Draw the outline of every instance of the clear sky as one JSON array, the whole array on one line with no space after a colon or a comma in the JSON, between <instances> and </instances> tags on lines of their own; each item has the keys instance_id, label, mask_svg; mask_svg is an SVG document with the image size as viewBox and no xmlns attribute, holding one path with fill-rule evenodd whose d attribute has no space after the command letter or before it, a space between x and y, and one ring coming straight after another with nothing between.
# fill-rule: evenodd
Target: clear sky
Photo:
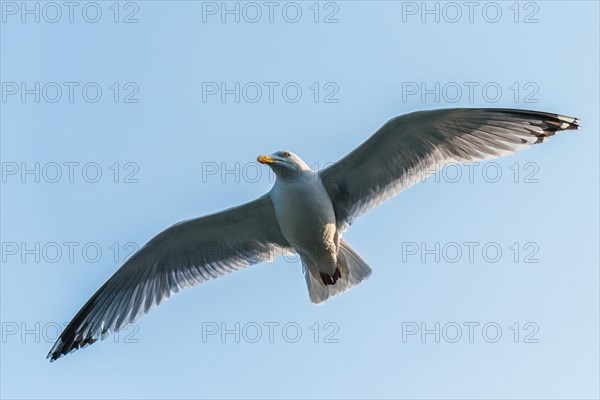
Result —
<instances>
[{"instance_id":1,"label":"clear sky","mask_svg":"<svg viewBox=\"0 0 600 400\"><path fill-rule=\"evenodd\" d=\"M599 197L599 16L597 1L434 3L381 1L239 3L167 1L46 3L2 1L1 38L2 265L1 270L1 397L6 398L366 398L597 398L599 394ZM510 158L447 170L414 187L357 220L345 237L375 270L368 281L318 307L310 304L300 263L293 258L258 265L180 293L120 334L50 364L45 358L58 332L133 250L171 224L245 202L270 190L273 176L255 162L257 155L288 148L317 168L342 157L393 116L417 110L459 106L539 109L583 118L584 127Z\"/></svg>"}]
</instances>

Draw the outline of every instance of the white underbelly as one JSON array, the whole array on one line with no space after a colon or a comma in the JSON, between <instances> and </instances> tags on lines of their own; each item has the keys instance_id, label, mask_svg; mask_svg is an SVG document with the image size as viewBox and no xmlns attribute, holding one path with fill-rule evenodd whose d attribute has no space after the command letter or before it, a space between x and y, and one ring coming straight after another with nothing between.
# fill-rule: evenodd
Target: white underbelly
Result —
<instances>
[{"instance_id":1,"label":"white underbelly","mask_svg":"<svg viewBox=\"0 0 600 400\"><path fill-rule=\"evenodd\" d=\"M308 257L313 260L322 259L337 254L336 233L336 224L335 215L331 201L325 189L320 182L301 183L303 184L289 183L275 187L271 194L276 216L281 230L285 238L296 250L302 256Z\"/></svg>"}]
</instances>

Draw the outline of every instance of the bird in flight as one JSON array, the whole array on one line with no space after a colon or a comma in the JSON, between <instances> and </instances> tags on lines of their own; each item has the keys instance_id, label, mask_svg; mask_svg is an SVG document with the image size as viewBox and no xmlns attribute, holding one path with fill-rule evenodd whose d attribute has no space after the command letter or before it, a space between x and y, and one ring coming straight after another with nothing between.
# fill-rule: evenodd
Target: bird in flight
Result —
<instances>
[{"instance_id":1,"label":"bird in flight","mask_svg":"<svg viewBox=\"0 0 600 400\"><path fill-rule=\"evenodd\" d=\"M258 162L268 165L276 174L276 181L269 192L256 200L215 214L181 222L161 232L140 249L96 292L76 315L59 337L47 356L52 361L103 338L133 322L179 291L259 262L272 260L274 256L295 252L300 256L311 302L318 304L357 285L371 275L371 268L341 235L358 216L450 164L486 160L513 153L545 141L560 131L579 129L579 119L551 113L512 109L464 109L458 108L416 112L391 119L366 141L335 164L319 172L310 169L302 159L290 151L278 151L269 156L258 156Z\"/></svg>"}]
</instances>

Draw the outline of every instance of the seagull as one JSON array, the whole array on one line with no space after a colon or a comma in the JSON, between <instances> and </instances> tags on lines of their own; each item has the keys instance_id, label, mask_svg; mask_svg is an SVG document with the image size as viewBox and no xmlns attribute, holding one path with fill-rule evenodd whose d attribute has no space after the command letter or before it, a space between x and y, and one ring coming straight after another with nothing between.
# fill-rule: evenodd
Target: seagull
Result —
<instances>
[{"instance_id":1,"label":"seagull","mask_svg":"<svg viewBox=\"0 0 600 400\"><path fill-rule=\"evenodd\" d=\"M141 248L90 298L60 335L47 356L52 361L97 341L137 320L153 308L181 290L263 261L270 261L279 255L295 253L300 257L311 303L318 304L355 286L370 276L371 268L342 236L357 217L449 164L489 160L531 147L562 131L579 129L580 119L551 113L514 109L455 108L414 112L391 119L367 140L341 160L321 171L314 171L297 155L287 150L257 157L257 161L271 168L277 177L272 189L261 197L240 206L210 215L177 223L157 235Z\"/></svg>"}]
</instances>

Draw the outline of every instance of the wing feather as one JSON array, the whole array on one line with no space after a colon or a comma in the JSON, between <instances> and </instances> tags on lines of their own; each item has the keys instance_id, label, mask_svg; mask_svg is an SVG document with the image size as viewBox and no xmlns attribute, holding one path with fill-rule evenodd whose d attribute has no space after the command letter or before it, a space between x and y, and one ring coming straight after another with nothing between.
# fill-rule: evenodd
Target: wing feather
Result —
<instances>
[{"instance_id":1,"label":"wing feather","mask_svg":"<svg viewBox=\"0 0 600 400\"><path fill-rule=\"evenodd\" d=\"M48 355L51 361L103 338L135 321L174 294L184 289L262 261L268 260L291 248L279 230L270 198L264 196L252 202L212 215L179 223L158 234L136 253L97 291L72 320L53 346Z\"/></svg>"},{"instance_id":2,"label":"wing feather","mask_svg":"<svg viewBox=\"0 0 600 400\"><path fill-rule=\"evenodd\" d=\"M445 109L417 112L397 117L389 121L365 142L338 162L321 172L321 179L333 203L339 228L345 230L361 214L451 163L469 162L487 160L514 153L546 140L560 131L578 129L581 121L576 118L544 112L512 109Z\"/></svg>"}]
</instances>

